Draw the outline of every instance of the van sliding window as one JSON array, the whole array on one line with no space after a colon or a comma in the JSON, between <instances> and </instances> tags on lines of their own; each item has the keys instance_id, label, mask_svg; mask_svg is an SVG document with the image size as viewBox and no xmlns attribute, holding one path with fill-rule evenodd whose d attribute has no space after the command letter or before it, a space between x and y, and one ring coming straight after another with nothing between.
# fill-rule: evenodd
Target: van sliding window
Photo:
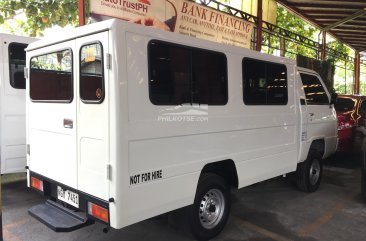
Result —
<instances>
[{"instance_id":1,"label":"van sliding window","mask_svg":"<svg viewBox=\"0 0 366 241\"><path fill-rule=\"evenodd\" d=\"M62 50L30 58L30 96L32 101L53 102L65 102L69 103L72 102L73 96L73 67L72 60L73 58L71 49Z\"/></svg>"},{"instance_id":2,"label":"van sliding window","mask_svg":"<svg viewBox=\"0 0 366 241\"><path fill-rule=\"evenodd\" d=\"M287 69L285 65L258 60L246 58L244 58L242 63L243 73L243 100L246 105L286 105L288 101L287 78Z\"/></svg>"},{"instance_id":3,"label":"van sliding window","mask_svg":"<svg viewBox=\"0 0 366 241\"><path fill-rule=\"evenodd\" d=\"M80 97L84 103L101 103L104 98L104 88L103 65L103 51L101 43L93 43L82 47L80 53Z\"/></svg>"},{"instance_id":4,"label":"van sliding window","mask_svg":"<svg viewBox=\"0 0 366 241\"><path fill-rule=\"evenodd\" d=\"M225 54L217 52L178 45L155 40L150 42L148 47L149 69L149 94L151 102L156 105L170 105L193 104L224 105L228 102L227 62Z\"/></svg>"},{"instance_id":5,"label":"van sliding window","mask_svg":"<svg viewBox=\"0 0 366 241\"><path fill-rule=\"evenodd\" d=\"M27 46L26 44L14 43L10 43L8 48L9 56L9 64L10 84L13 88L18 89L25 89L26 85L26 82L24 76L24 69L26 60L26 56L25 49Z\"/></svg>"}]
</instances>

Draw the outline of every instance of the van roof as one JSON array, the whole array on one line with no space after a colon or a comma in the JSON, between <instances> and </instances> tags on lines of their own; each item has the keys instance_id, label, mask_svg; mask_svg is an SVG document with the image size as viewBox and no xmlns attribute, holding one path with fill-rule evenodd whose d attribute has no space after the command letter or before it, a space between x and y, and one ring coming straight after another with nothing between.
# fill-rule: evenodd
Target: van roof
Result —
<instances>
[{"instance_id":1,"label":"van roof","mask_svg":"<svg viewBox=\"0 0 366 241\"><path fill-rule=\"evenodd\" d=\"M111 29L114 24L116 20L114 19L110 19L112 20L108 20L91 24L86 25L69 30L68 28L67 32L62 32L62 34L58 35L49 36L29 45L26 51L29 51L44 47L55 44L71 40L92 34L104 31ZM63 31L62 29L58 31Z\"/></svg>"},{"instance_id":2,"label":"van roof","mask_svg":"<svg viewBox=\"0 0 366 241\"><path fill-rule=\"evenodd\" d=\"M204 46L208 48L220 51L224 46L225 52L235 54L241 54L245 56L261 59L267 61L273 61L285 64L295 65L296 61L288 58L271 55L240 47L229 45L187 36L177 33L173 33L161 30L155 28L142 26L134 23L129 23L128 21L117 19L112 19L78 27L60 35L45 38L29 45L26 51L29 51L74 39L96 33L116 28L124 28L128 30L130 29L137 33L144 35L158 36L160 40L171 41L178 43L182 42L185 43L190 43L194 46L200 47ZM196 39L193 43L192 38Z\"/></svg>"},{"instance_id":3,"label":"van roof","mask_svg":"<svg viewBox=\"0 0 366 241\"><path fill-rule=\"evenodd\" d=\"M37 40L37 38L25 36L17 35L14 34L0 33L0 38L12 38L21 39L25 39L33 41Z\"/></svg>"}]
</instances>

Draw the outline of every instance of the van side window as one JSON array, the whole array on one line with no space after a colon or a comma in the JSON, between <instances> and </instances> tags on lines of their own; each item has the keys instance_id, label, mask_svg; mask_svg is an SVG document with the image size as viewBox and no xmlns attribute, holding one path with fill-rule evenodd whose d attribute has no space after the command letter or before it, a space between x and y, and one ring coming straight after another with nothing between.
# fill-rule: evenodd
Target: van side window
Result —
<instances>
[{"instance_id":1,"label":"van side window","mask_svg":"<svg viewBox=\"0 0 366 241\"><path fill-rule=\"evenodd\" d=\"M14 43L10 43L8 48L9 58L9 64L10 84L13 88L18 89L25 89L26 85L26 82L24 76L24 69L26 60L26 56L25 49L27 46L26 44Z\"/></svg>"},{"instance_id":2,"label":"van side window","mask_svg":"<svg viewBox=\"0 0 366 241\"><path fill-rule=\"evenodd\" d=\"M104 98L104 88L103 65L103 54L102 45L99 43L94 43L82 47L80 53L80 96L83 101L89 103L101 103Z\"/></svg>"},{"instance_id":3,"label":"van side window","mask_svg":"<svg viewBox=\"0 0 366 241\"><path fill-rule=\"evenodd\" d=\"M73 98L73 82L72 78L73 76L72 51L69 49L55 52L54 52L30 58L30 96L33 101L58 102L71 102Z\"/></svg>"},{"instance_id":4,"label":"van side window","mask_svg":"<svg viewBox=\"0 0 366 241\"><path fill-rule=\"evenodd\" d=\"M243 73L243 100L246 105L286 105L288 101L287 84L287 70L285 65L246 58L244 58L242 63Z\"/></svg>"},{"instance_id":5,"label":"van side window","mask_svg":"<svg viewBox=\"0 0 366 241\"><path fill-rule=\"evenodd\" d=\"M176 45L158 41L151 41L148 46L149 54L149 93L151 102L156 105L202 104L215 105L225 105L228 100L227 61L225 55L217 52Z\"/></svg>"},{"instance_id":6,"label":"van side window","mask_svg":"<svg viewBox=\"0 0 366 241\"><path fill-rule=\"evenodd\" d=\"M329 105L329 100L324 88L321 83L317 76L308 74L300 73L301 78L303 85L304 90L306 97L306 101L308 105Z\"/></svg>"}]
</instances>

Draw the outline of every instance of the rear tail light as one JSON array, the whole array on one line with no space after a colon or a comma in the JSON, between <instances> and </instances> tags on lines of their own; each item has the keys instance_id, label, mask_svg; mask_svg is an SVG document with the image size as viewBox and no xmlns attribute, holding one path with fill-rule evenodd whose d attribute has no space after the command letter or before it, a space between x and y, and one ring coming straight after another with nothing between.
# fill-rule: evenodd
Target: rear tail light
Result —
<instances>
[{"instance_id":1,"label":"rear tail light","mask_svg":"<svg viewBox=\"0 0 366 241\"><path fill-rule=\"evenodd\" d=\"M43 192L44 188L43 190L43 181L38 179L34 177L31 177L31 186L36 189Z\"/></svg>"},{"instance_id":2,"label":"rear tail light","mask_svg":"<svg viewBox=\"0 0 366 241\"><path fill-rule=\"evenodd\" d=\"M106 223L109 223L109 214L108 209L105 208L93 203L89 202L88 203L88 214Z\"/></svg>"},{"instance_id":3,"label":"rear tail light","mask_svg":"<svg viewBox=\"0 0 366 241\"><path fill-rule=\"evenodd\" d=\"M355 122L352 116L353 115L347 114L339 114L337 115L338 121L338 130L348 129L351 128L355 126Z\"/></svg>"},{"instance_id":4,"label":"rear tail light","mask_svg":"<svg viewBox=\"0 0 366 241\"><path fill-rule=\"evenodd\" d=\"M350 120L348 121L340 121L338 125L338 130L348 129L354 127L354 122Z\"/></svg>"}]
</instances>

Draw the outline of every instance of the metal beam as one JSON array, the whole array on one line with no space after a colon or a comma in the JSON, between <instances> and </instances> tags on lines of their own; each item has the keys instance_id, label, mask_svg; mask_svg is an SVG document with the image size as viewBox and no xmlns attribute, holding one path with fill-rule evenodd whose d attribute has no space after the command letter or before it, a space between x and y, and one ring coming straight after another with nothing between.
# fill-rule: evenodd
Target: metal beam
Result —
<instances>
[{"instance_id":1,"label":"metal beam","mask_svg":"<svg viewBox=\"0 0 366 241\"><path fill-rule=\"evenodd\" d=\"M318 28L321 28L317 23L312 20L311 19L306 13L306 15L301 11L297 8L291 4L290 4L288 0L277 0L278 4L279 3L290 12L294 14L294 15L299 17L303 19L312 25Z\"/></svg>"},{"instance_id":2,"label":"metal beam","mask_svg":"<svg viewBox=\"0 0 366 241\"><path fill-rule=\"evenodd\" d=\"M321 30L326 31L328 31L347 22L363 15L366 13L366 8L365 8L363 9L362 9L351 15L341 20L336 22L336 23L329 25Z\"/></svg>"},{"instance_id":3,"label":"metal beam","mask_svg":"<svg viewBox=\"0 0 366 241\"><path fill-rule=\"evenodd\" d=\"M261 51L262 43L262 28L263 24L262 13L262 0L256 0L258 1L257 8L257 26L256 37L257 35L256 44L256 51Z\"/></svg>"},{"instance_id":4,"label":"metal beam","mask_svg":"<svg viewBox=\"0 0 366 241\"><path fill-rule=\"evenodd\" d=\"M322 40L321 55L321 60L324 61L326 60L326 36L327 32L325 31L323 31L322 34Z\"/></svg>"},{"instance_id":5,"label":"metal beam","mask_svg":"<svg viewBox=\"0 0 366 241\"><path fill-rule=\"evenodd\" d=\"M78 12L79 22L79 26L85 25L85 0L78 0Z\"/></svg>"},{"instance_id":6,"label":"metal beam","mask_svg":"<svg viewBox=\"0 0 366 241\"><path fill-rule=\"evenodd\" d=\"M360 55L357 51L355 54L354 72L354 92L355 94L359 94L360 86Z\"/></svg>"}]
</instances>

